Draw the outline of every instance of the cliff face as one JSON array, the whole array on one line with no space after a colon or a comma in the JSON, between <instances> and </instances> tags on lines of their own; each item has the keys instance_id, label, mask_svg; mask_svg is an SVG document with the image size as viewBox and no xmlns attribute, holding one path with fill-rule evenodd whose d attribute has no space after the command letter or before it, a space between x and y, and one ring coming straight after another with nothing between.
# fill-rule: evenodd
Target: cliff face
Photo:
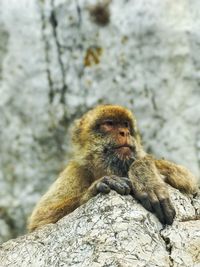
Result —
<instances>
[{"instance_id":1,"label":"cliff face","mask_svg":"<svg viewBox=\"0 0 200 267\"><path fill-rule=\"evenodd\" d=\"M72 120L97 103L114 103L124 105L134 111L137 117L145 148L158 157L164 157L184 165L199 176L200 148L200 95L199 91L200 77L199 73L200 65L200 1L144 0L122 0L112 1L110 5L110 22L103 27L94 23L90 16L89 9L97 0L81 0L77 1L65 0L1 0L0 17L0 243L24 232L26 219L41 195L64 167L71 154L68 131Z\"/></svg>"},{"instance_id":2,"label":"cliff face","mask_svg":"<svg viewBox=\"0 0 200 267\"><path fill-rule=\"evenodd\" d=\"M62 219L58 223L47 225L32 233L4 243L0 248L0 266L6 267L11 266L19 267L24 266L50 267L51 266L76 266L84 267L88 266L101 267L105 266L118 267L118 266L129 267L137 266L152 267L158 266L167 267L177 266L184 267L196 267L200 266L200 196L193 199L182 194L178 191L170 188L170 195L176 209L177 214L176 219L172 226L163 227L154 215L148 212L130 196L121 196L114 192L107 195L99 195L77 209L72 213Z\"/></svg>"}]
</instances>

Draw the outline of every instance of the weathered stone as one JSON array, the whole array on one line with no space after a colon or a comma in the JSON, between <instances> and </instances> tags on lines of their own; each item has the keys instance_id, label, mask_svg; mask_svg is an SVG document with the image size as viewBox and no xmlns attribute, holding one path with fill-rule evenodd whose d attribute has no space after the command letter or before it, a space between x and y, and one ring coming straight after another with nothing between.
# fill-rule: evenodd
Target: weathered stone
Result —
<instances>
[{"instance_id":1,"label":"weathered stone","mask_svg":"<svg viewBox=\"0 0 200 267\"><path fill-rule=\"evenodd\" d=\"M199 266L200 262L200 220L195 220L196 216L200 216L200 214L194 214L191 198L187 196L182 195L179 191L170 189L171 198L176 199L174 203L177 213L176 219L172 226L164 227L153 214L148 212L130 196L121 196L113 191L107 195L99 195L77 209L73 212L62 219L58 223L47 225L32 233L4 243L0 248L0 266L4 267L13 266L17 267L26 266L48 267L63 266L78 266L83 267L90 266L101 267L106 266L119 267L117 266L130 267L136 266L153 267L157 266L168 267L175 266L184 267ZM196 201L200 206L200 197L196 197Z\"/></svg>"},{"instance_id":2,"label":"weathered stone","mask_svg":"<svg viewBox=\"0 0 200 267\"><path fill-rule=\"evenodd\" d=\"M0 210L6 210L6 217L0 211L0 240L5 240L24 232L26 220L36 202L62 169L71 155L68 130L73 119L91 107L99 103L116 103L126 106L135 112L146 149L159 157L164 157L184 165L199 176L200 148L200 95L199 91L200 77L199 73L200 63L199 29L200 25L200 1L145 0L113 1L110 5L110 19L108 24L103 27L96 25L89 15L88 6L94 4L96 0L81 0L77 1L65 0L1 0L0 17L0 149ZM85 64L86 57L91 49L99 59L91 60L91 64Z\"/></svg>"}]
</instances>

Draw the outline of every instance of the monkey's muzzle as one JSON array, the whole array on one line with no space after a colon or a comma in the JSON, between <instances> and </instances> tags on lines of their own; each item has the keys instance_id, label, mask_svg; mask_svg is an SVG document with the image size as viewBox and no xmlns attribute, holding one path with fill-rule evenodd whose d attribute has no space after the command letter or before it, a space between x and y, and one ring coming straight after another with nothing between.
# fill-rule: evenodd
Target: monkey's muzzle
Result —
<instances>
[{"instance_id":1,"label":"monkey's muzzle","mask_svg":"<svg viewBox=\"0 0 200 267\"><path fill-rule=\"evenodd\" d=\"M115 147L115 150L117 153L118 154L121 156L126 157L130 157L128 158L132 157L134 152L135 152L135 148L133 146L126 144L124 145L120 145Z\"/></svg>"}]
</instances>

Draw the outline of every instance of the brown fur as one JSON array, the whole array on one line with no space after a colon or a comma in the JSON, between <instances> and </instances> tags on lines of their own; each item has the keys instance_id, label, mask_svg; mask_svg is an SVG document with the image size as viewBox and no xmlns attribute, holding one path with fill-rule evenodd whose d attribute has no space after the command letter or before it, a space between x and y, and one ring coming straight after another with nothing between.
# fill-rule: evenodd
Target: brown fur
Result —
<instances>
[{"instance_id":1,"label":"brown fur","mask_svg":"<svg viewBox=\"0 0 200 267\"><path fill-rule=\"evenodd\" d=\"M78 207L100 192L107 193L112 189L121 194L132 194L149 210L155 212L161 222L171 224L173 220L175 213L167 192L165 181L175 187L188 193L194 193L196 190L196 182L194 176L187 170L183 167L164 160L157 160L146 154L142 147L134 115L128 110L120 106L114 105L100 105L86 113L83 117L75 122L73 134L74 152L74 158L60 175L36 206L29 220L28 229L32 231L41 226L50 223L54 223L67 214L71 212ZM130 157L126 158L123 153L130 153L129 148L123 148L116 153L113 149L113 144L122 144L125 142L135 148ZM112 130L108 133L102 133L100 129L110 127L101 122L107 118L113 119L117 124L116 130ZM124 121L129 121L129 129L124 129L122 125ZM117 176L129 176L129 180ZM121 128L123 133L119 133Z\"/></svg>"},{"instance_id":2,"label":"brown fur","mask_svg":"<svg viewBox=\"0 0 200 267\"><path fill-rule=\"evenodd\" d=\"M180 165L175 164L166 160L155 160L155 164L160 173L165 176L165 181L171 185L172 186L178 189L183 192L192 194L196 193L197 189L197 181L193 174L188 170L184 167Z\"/></svg>"}]
</instances>

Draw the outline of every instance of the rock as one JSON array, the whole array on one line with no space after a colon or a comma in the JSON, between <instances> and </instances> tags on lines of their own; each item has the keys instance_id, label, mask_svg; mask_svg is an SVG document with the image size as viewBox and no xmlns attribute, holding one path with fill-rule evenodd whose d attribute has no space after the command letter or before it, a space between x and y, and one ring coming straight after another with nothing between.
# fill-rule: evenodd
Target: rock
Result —
<instances>
[{"instance_id":1,"label":"rock","mask_svg":"<svg viewBox=\"0 0 200 267\"><path fill-rule=\"evenodd\" d=\"M0 248L0 266L4 267L11 266L19 267L24 266L50 267L59 266L69 266L84 267L88 266L97 267L109 266L116 267L120 266L127 267L131 267L144 266L153 267L157 266L164 267L178 266L183 267L195 267L200 266L200 213L196 213L195 207L192 204L192 198L188 196L181 194L178 190L170 189L170 194L175 206L177 213L176 219L172 226L163 226L153 214L147 211L130 196L121 196L113 191L107 195L99 195L89 201L70 214L66 216L55 224L47 225L32 233L4 243ZM200 205L200 196L194 200Z\"/></svg>"}]
</instances>

